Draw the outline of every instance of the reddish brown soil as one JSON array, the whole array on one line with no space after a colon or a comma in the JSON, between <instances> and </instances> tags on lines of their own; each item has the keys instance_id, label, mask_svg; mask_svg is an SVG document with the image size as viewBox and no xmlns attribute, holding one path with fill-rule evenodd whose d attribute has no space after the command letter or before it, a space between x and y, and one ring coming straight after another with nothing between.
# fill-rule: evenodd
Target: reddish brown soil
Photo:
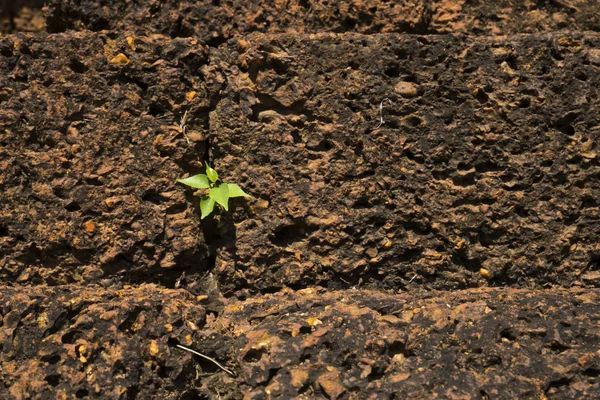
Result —
<instances>
[{"instance_id":1,"label":"reddish brown soil","mask_svg":"<svg viewBox=\"0 0 600 400\"><path fill-rule=\"evenodd\" d=\"M42 24L40 2L0 3L0 28L0 59L0 399L56 398L171 399L362 398L541 399L600 398L599 324L600 244L600 20L597 1L483 2L447 1L303 2L173 1L49 0ZM175 179L203 171L204 161L215 166L225 181L238 183L253 197L231 201L231 211L200 221L197 196ZM179 343L223 362L233 376L206 360L175 347Z\"/></svg>"}]
</instances>

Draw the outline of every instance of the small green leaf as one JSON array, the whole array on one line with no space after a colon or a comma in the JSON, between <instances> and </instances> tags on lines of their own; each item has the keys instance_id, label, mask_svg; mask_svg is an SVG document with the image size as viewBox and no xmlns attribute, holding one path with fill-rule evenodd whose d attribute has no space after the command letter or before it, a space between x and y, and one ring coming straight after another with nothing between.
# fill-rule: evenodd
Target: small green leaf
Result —
<instances>
[{"instance_id":1,"label":"small green leaf","mask_svg":"<svg viewBox=\"0 0 600 400\"><path fill-rule=\"evenodd\" d=\"M206 163L206 173L209 179L214 183L218 180L218 173Z\"/></svg>"},{"instance_id":2,"label":"small green leaf","mask_svg":"<svg viewBox=\"0 0 600 400\"><path fill-rule=\"evenodd\" d=\"M249 195L242 190L237 184L226 184L228 185L229 193L229 198L240 197L249 197Z\"/></svg>"},{"instance_id":3,"label":"small green leaf","mask_svg":"<svg viewBox=\"0 0 600 400\"><path fill-rule=\"evenodd\" d=\"M209 197L215 201L223 207L228 212L229 189L227 184L222 184L218 186L211 189L209 193Z\"/></svg>"},{"instance_id":4,"label":"small green leaf","mask_svg":"<svg viewBox=\"0 0 600 400\"><path fill-rule=\"evenodd\" d=\"M194 188L205 189L210 188L210 187L207 175L202 174L198 174L188 178L182 179L178 179L177 181L181 183Z\"/></svg>"},{"instance_id":5,"label":"small green leaf","mask_svg":"<svg viewBox=\"0 0 600 400\"><path fill-rule=\"evenodd\" d=\"M212 198L208 197L203 197L200 201L201 219L203 219L208 216L213 212L214 208L215 202Z\"/></svg>"}]
</instances>

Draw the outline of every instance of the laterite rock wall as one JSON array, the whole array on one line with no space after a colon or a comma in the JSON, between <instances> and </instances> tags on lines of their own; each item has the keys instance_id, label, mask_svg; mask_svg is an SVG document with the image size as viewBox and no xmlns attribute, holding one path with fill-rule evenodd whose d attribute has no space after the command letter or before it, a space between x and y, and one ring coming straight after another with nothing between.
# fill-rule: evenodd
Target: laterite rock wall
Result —
<instances>
[{"instance_id":1,"label":"laterite rock wall","mask_svg":"<svg viewBox=\"0 0 600 400\"><path fill-rule=\"evenodd\" d=\"M470 398L487 399L541 398L556 399L595 398L600 389L597 377L600 370L598 290L545 291L490 289L387 295L380 292L307 289L253 297L244 301L230 300L217 317L203 309L203 300L190 295L187 291L166 289L151 285L107 290L93 285L86 287L67 285L60 287L4 288L0 293L0 333L1 397L9 399L42 398L49 394L59 397L129 399L228 398L232 399L295 398ZM232 369L233 377L213 363L175 347L178 343L216 358Z\"/></svg>"},{"instance_id":2,"label":"laterite rock wall","mask_svg":"<svg viewBox=\"0 0 600 400\"><path fill-rule=\"evenodd\" d=\"M4 128L0 132L1 175L0 236L1 249L0 280L23 284L48 284L83 283L104 278L163 281L173 285L179 274L172 276L171 270L192 267L202 270L206 263L206 246L193 208L189 210L185 192L173 184L178 175L200 166L207 147L197 139L206 134L210 102L204 82L190 72L207 65L209 49L194 39L146 38L128 42L125 38L105 34L71 33L67 34L20 34L0 38L0 94L0 119ZM192 118L193 140L185 140L179 124L185 109Z\"/></svg>"},{"instance_id":3,"label":"laterite rock wall","mask_svg":"<svg viewBox=\"0 0 600 400\"><path fill-rule=\"evenodd\" d=\"M229 82L211 118L214 140L211 154L218 168L240 178L246 188L263 202L265 208L242 215L236 228L235 249L216 259L225 288L234 273L245 279L238 284L263 289L282 285L301 287L317 284L344 287L355 284L396 290L418 285L439 289L456 289L485 285L596 285L598 277L599 164L596 146L599 138L600 35L548 34L482 39L459 36L325 35L251 36L219 48L211 58L227 60L222 75Z\"/></svg>"},{"instance_id":4,"label":"laterite rock wall","mask_svg":"<svg viewBox=\"0 0 600 400\"><path fill-rule=\"evenodd\" d=\"M599 399L600 171L600 17L598 0L511 1L278 1L64 0L0 2L0 356L0 398L5 399L380 399ZM232 200L230 210L200 221L197 192L176 183L176 179L203 172L205 161L215 166L224 182L237 183L252 197Z\"/></svg>"}]
</instances>

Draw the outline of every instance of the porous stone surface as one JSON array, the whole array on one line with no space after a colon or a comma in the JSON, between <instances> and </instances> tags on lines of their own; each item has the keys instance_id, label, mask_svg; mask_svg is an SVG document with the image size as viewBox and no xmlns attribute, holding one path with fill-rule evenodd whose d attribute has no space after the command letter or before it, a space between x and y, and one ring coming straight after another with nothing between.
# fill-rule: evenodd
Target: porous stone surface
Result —
<instances>
[{"instance_id":1,"label":"porous stone surface","mask_svg":"<svg viewBox=\"0 0 600 400\"><path fill-rule=\"evenodd\" d=\"M32 288L12 287L0 287L0 397L8 399L57 398L107 398L114 399L145 398L180 398L194 379L197 367L189 354L177 351L167 346L167 336L181 338L183 344L190 342L191 336L206 319L205 310L188 292L164 289L152 285L108 291L96 286L85 287L78 285L47 288L37 286Z\"/></svg>"},{"instance_id":2,"label":"porous stone surface","mask_svg":"<svg viewBox=\"0 0 600 400\"><path fill-rule=\"evenodd\" d=\"M491 2L485 1L453 0L435 0L427 2L431 5L433 11L431 21L427 31L431 33L466 33L472 35L504 35L514 33L526 33L568 31L600 31L600 17L597 0L563 1L500 0Z\"/></svg>"},{"instance_id":3,"label":"porous stone surface","mask_svg":"<svg viewBox=\"0 0 600 400\"><path fill-rule=\"evenodd\" d=\"M11 0L0 0L0 34L5 33L24 32L36 32L45 30L45 16L42 10L44 4L44 0L21 0L17 1Z\"/></svg>"},{"instance_id":4,"label":"porous stone surface","mask_svg":"<svg viewBox=\"0 0 600 400\"><path fill-rule=\"evenodd\" d=\"M460 36L434 36L321 34L308 36L256 35L234 40L214 51L210 59L222 60L220 72L228 82L211 117L212 157L218 169L227 171L261 201L241 216L230 245L221 247L215 264L224 289L302 287L318 284L341 288L356 285L395 290L417 285L444 290L486 285L597 285L600 230L597 142L600 138L600 68L592 63L600 43L599 34L543 34L502 38L476 38Z\"/></svg>"},{"instance_id":5,"label":"porous stone surface","mask_svg":"<svg viewBox=\"0 0 600 400\"><path fill-rule=\"evenodd\" d=\"M114 0L47 0L47 29L51 32L88 29L93 31L108 30L136 32L141 35L156 33L177 37L195 36L212 45L218 45L233 37L254 32L277 33L355 32L367 34L387 33L391 32L417 34L465 33L476 35L502 35L518 33L530 33L561 30L600 31L600 17L597 0L571 1L526 1L514 0L484 1L448 0L378 0L362 1L299 0L263 2L259 1L211 0L190 1L166 0L153 0L141 2Z\"/></svg>"},{"instance_id":6,"label":"porous stone surface","mask_svg":"<svg viewBox=\"0 0 600 400\"><path fill-rule=\"evenodd\" d=\"M421 36L344 34L248 36L211 51L194 39L110 37L102 32L58 35L18 35L2 39L2 142L2 280L56 284L126 279L130 282L160 282L172 286L184 270L195 276L214 268L225 295L317 285L339 288L355 285L396 290L410 285L443 290L489 285L598 285L598 142L600 69L594 64L600 38L598 34L559 34L487 39L452 36ZM232 202L233 212L199 223L196 197L175 182L178 177L202 171L203 160L213 163L224 180L241 184L254 198ZM180 123L186 111L189 117L184 131Z\"/></svg>"},{"instance_id":7,"label":"porous stone surface","mask_svg":"<svg viewBox=\"0 0 600 400\"><path fill-rule=\"evenodd\" d=\"M597 147L600 136L600 17L598 1L331 1L186 1L48 0L0 1L0 340L0 399L90 398L123 399L407 399L595 399L600 392L600 244L600 160ZM176 183L176 179L203 172L205 161L216 167L223 182L237 183L252 197L231 200L230 210L200 221L198 199L202 193Z\"/></svg>"},{"instance_id":8,"label":"porous stone surface","mask_svg":"<svg viewBox=\"0 0 600 400\"><path fill-rule=\"evenodd\" d=\"M317 288L282 292L243 300L228 300L217 317L203 308L203 298L197 298L182 290L170 290L151 285L108 290L95 286L70 285L59 287L0 287L0 396L13 399L71 397L83 398L148 399L212 398L233 399L300 398L321 399L412 398L499 399L530 398L564 399L594 398L600 390L598 375L600 368L600 319L598 290L552 290L476 289L453 292L416 292L412 294L390 295L362 290L333 291ZM230 375L212 362L175 347L177 343L210 357L234 374Z\"/></svg>"},{"instance_id":9,"label":"porous stone surface","mask_svg":"<svg viewBox=\"0 0 600 400\"><path fill-rule=\"evenodd\" d=\"M172 286L176 278L170 270L193 267L198 270L206 269L207 249L193 208L188 207L185 191L175 186L175 180L185 171L193 171L201 166L206 149L204 142L186 140L179 125L185 110L189 116L188 131L199 137L205 133L210 105L205 85L195 72L208 62L208 49L194 39L174 39L155 37L134 40L102 34L72 33L68 34L19 34L0 38L0 169L0 280L7 282L61 284L119 277L133 282L149 278Z\"/></svg>"},{"instance_id":10,"label":"porous stone surface","mask_svg":"<svg viewBox=\"0 0 600 400\"><path fill-rule=\"evenodd\" d=\"M270 2L268 6L259 1L184 1L168 0L139 2L127 2L110 0L96 1L79 1L50 0L48 4L48 31L57 32L74 29L133 31L139 34L159 33L176 37L193 36L204 40L211 45L219 45L231 37L254 32L276 33L289 32L301 33L323 31L343 32L352 31L367 33L392 32L425 33L432 13L430 5L421 0L386 1L382 0L370 1L334 2L326 0L310 1L299 0Z\"/></svg>"}]
</instances>

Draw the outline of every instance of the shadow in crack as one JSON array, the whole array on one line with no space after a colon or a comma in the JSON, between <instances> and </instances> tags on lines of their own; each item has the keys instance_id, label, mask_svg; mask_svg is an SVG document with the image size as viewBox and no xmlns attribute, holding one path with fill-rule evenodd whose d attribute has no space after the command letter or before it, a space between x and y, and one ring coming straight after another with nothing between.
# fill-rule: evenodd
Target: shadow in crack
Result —
<instances>
[{"instance_id":1,"label":"shadow in crack","mask_svg":"<svg viewBox=\"0 0 600 400\"><path fill-rule=\"evenodd\" d=\"M45 31L45 20L43 8L44 6L44 0L0 0L0 33L33 32Z\"/></svg>"}]
</instances>

